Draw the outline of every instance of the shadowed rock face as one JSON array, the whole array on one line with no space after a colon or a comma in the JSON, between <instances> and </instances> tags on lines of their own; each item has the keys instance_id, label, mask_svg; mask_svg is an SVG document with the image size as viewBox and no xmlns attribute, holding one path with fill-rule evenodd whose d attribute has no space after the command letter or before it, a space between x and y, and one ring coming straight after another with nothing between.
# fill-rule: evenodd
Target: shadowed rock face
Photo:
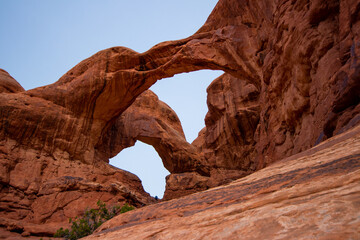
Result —
<instances>
[{"instance_id":1,"label":"shadowed rock face","mask_svg":"<svg viewBox=\"0 0 360 240\"><path fill-rule=\"evenodd\" d=\"M99 198L108 203L128 201L138 206L152 203L153 199L143 191L140 181L136 176L108 165L108 158L139 140L153 145L163 159L164 166L172 173L167 178L165 198L169 199L213 187L247 175L285 157L301 152L357 125L360 120L360 63L359 59L360 49L360 2L356 0L330 1L270 1L220 0L205 24L198 32L186 39L161 43L144 53L139 53L123 47L115 47L101 51L78 64L53 84L26 91L4 71L0 72L0 164L1 200L0 225L14 231L41 235L52 231L50 226L58 227L67 217L74 216L86 205L91 207ZM215 69L225 71L224 75L215 80L208 88L208 101L209 111L205 119L206 126L191 145L185 141L176 114L150 92L140 95L159 79L173 76L178 73L200 70ZM39 209L48 203L47 211Z\"/></svg>"}]
</instances>

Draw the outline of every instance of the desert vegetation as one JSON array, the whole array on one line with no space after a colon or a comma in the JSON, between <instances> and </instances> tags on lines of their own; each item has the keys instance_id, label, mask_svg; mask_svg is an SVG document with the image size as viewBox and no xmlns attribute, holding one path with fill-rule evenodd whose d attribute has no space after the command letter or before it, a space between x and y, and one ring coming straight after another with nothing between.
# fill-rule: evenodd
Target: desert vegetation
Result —
<instances>
[{"instance_id":1,"label":"desert vegetation","mask_svg":"<svg viewBox=\"0 0 360 240\"><path fill-rule=\"evenodd\" d=\"M117 205L109 208L107 208L105 203L104 203L99 200L97 203L98 209L86 209L82 217L77 217L74 219L70 218L68 222L72 225L70 229L65 229L61 228L57 230L53 237L60 238L60 237L71 240L75 240L87 236L91 234L100 226L106 221L110 219L119 214L127 212L133 210L134 208L133 206L126 204L121 207Z\"/></svg>"}]
</instances>

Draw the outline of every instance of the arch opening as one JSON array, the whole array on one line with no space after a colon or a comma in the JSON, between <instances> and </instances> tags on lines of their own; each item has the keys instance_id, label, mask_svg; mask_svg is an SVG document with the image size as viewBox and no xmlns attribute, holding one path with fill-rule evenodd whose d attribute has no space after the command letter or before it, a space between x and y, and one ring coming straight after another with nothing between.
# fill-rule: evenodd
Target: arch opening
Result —
<instances>
[{"instance_id":1,"label":"arch opening","mask_svg":"<svg viewBox=\"0 0 360 240\"><path fill-rule=\"evenodd\" d=\"M206 90L212 81L224 73L222 71L204 70L188 73L178 74L171 78L164 81L159 81L150 88L158 97L162 101L171 107L177 114L181 123L187 142L191 142L197 138L199 132L205 127L204 119L208 110L207 105L207 95ZM162 198L164 194L166 184L165 177L170 173L164 166L164 162L169 160L161 159L156 149L156 145L152 146L138 140L133 147L126 148L110 160L110 164L117 167L133 173L138 176L141 180L145 191L154 197Z\"/></svg>"},{"instance_id":2,"label":"arch opening","mask_svg":"<svg viewBox=\"0 0 360 240\"><path fill-rule=\"evenodd\" d=\"M162 160L156 151L152 146L147 144L140 141L136 141L135 145L131 147L127 148L123 150L118 154L114 157L110 159L110 164L121 169L128 171L138 176L142 182L144 190L154 197L162 198L164 194L165 188L165 177L171 173L163 166Z\"/></svg>"},{"instance_id":3,"label":"arch opening","mask_svg":"<svg viewBox=\"0 0 360 240\"><path fill-rule=\"evenodd\" d=\"M212 81L224 73L222 70L199 70L193 72L177 74L173 77L160 80L150 88L159 98L159 99L167 104L175 111L179 118L187 141L190 143L197 138L198 134L205 125L204 119L207 112L208 112L207 101L207 94L206 90Z\"/></svg>"}]
</instances>

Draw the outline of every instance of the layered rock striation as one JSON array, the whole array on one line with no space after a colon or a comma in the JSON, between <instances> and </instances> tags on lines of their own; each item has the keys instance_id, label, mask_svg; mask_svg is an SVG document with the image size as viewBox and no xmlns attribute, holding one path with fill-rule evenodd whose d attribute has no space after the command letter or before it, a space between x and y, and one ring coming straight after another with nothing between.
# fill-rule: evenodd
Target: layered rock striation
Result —
<instances>
[{"instance_id":1,"label":"layered rock striation","mask_svg":"<svg viewBox=\"0 0 360 240\"><path fill-rule=\"evenodd\" d=\"M360 233L359 207L360 187L360 125L352 130L328 140L311 149L277 162L248 176L216 188L154 205L149 206L118 216L102 225L96 233L86 238L87 240L96 239L205 239L357 239Z\"/></svg>"},{"instance_id":2,"label":"layered rock striation","mask_svg":"<svg viewBox=\"0 0 360 240\"><path fill-rule=\"evenodd\" d=\"M210 188L250 174L286 157L299 153L358 125L360 120L360 18L360 0L306 1L272 1L220 0L204 25L197 33L185 39L160 43L144 53L138 53L124 47L115 47L101 51L78 64L53 84L26 91L4 71L0 71L0 198L1 204L0 225L12 231L42 235L52 231L50 225L58 226L79 212L86 205L91 207L99 199L109 203L126 201L138 206L150 204L155 201L143 191L140 181L136 176L108 165L108 159L138 140L153 145L162 158L164 165L171 173L167 178L165 199L170 199ZM208 88L208 103L209 111L205 119L205 127L192 144L186 142L176 114L147 89L159 79L170 77L178 73L193 71L202 69L215 69L224 71L224 75L215 80ZM46 210L39 209L48 203Z\"/></svg>"}]
</instances>

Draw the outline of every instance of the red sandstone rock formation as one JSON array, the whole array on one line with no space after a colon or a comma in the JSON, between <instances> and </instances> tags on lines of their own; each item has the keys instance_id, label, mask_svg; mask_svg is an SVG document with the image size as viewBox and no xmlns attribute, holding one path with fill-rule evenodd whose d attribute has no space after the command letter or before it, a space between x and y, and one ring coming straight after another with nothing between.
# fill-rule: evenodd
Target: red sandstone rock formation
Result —
<instances>
[{"instance_id":1,"label":"red sandstone rock formation","mask_svg":"<svg viewBox=\"0 0 360 240\"><path fill-rule=\"evenodd\" d=\"M250 38L254 49L252 58L245 58L243 54L240 58L258 66L261 70L257 72L261 80L261 87L243 75L240 79L255 84L259 91L260 117L254 135L251 131L256 123L243 123L235 117L230 118L234 121L233 126L243 126L248 129L242 131L244 137L230 137L224 141L235 141L239 139L255 142L257 152L255 162L251 163L254 169L258 169L275 160L302 151L339 132L349 123L355 125L351 121L359 112L359 79L360 75L359 54L359 43L360 23L358 18L359 14L359 1L329 1L325 3L321 1L282 1L276 4L264 1L220 1L205 25L200 31L220 28L223 24L247 27L247 32L242 31L242 35L232 41L238 41ZM223 116L246 107L239 104L229 108L218 115ZM212 107L212 92L209 88L209 115ZM235 157L234 164L240 159L248 160L246 157ZM240 87L232 86L232 91L240 91ZM208 138L215 133L208 129ZM213 125L208 117L207 127ZM237 99L233 98L230 102L236 103ZM216 147L222 144L216 143ZM253 90L252 95L257 92Z\"/></svg>"},{"instance_id":2,"label":"red sandstone rock formation","mask_svg":"<svg viewBox=\"0 0 360 240\"><path fill-rule=\"evenodd\" d=\"M221 34L229 36L222 44L226 58L234 57L231 61L247 71L237 75L227 70L225 75L214 81L208 89L208 101L209 111L206 118L206 127L192 144L199 148L203 155L205 164L211 165L212 173L209 180L191 180L191 174L182 174L187 182L200 181L202 186L213 186L258 170L277 160L303 151L360 123L360 40L359 1L247 1L224 0L219 2L205 24L197 33L215 31L214 35ZM173 193L183 188L181 175L170 182Z\"/></svg>"},{"instance_id":3,"label":"red sandstone rock formation","mask_svg":"<svg viewBox=\"0 0 360 240\"><path fill-rule=\"evenodd\" d=\"M98 239L108 240L113 239L357 239L360 235L359 205L360 191L360 125L348 132L335 137L311 149L273 164L251 175L235 181L227 185L165 202L149 206L118 216L102 225L96 233L86 238L87 240Z\"/></svg>"},{"instance_id":4,"label":"red sandstone rock formation","mask_svg":"<svg viewBox=\"0 0 360 240\"><path fill-rule=\"evenodd\" d=\"M145 53L138 53L123 47L116 47L104 50L81 62L53 84L25 92L6 72L0 71L0 162L0 198L1 204L0 225L14 231L36 234L50 233L50 225L62 222L83 208L88 199L131 201L138 205L151 203L152 199L144 193L139 181L134 175L111 167L107 163L110 156L139 140L152 144L163 158L164 165L173 173L168 177L165 198L169 199L209 188L249 174L285 157L301 152L358 124L360 120L360 39L360 0L322 1L270 1L220 0L204 26L192 36L183 40L160 43ZM144 106L135 102L134 109L144 111L136 115L129 107L141 94L159 79L172 76L177 73L193 71L202 69L222 69L225 73L208 87L208 100L209 112L206 118L206 126L192 145L185 142L176 119L166 119L161 110L168 109L153 96L144 96ZM151 131L142 130L144 118ZM49 209L39 210L47 202Z\"/></svg>"},{"instance_id":5,"label":"red sandstone rock formation","mask_svg":"<svg viewBox=\"0 0 360 240\"><path fill-rule=\"evenodd\" d=\"M191 144L197 147L203 164L210 169L210 174L206 175L192 172L173 173L167 177L166 190L164 196L165 200L206 189L223 184L247 175L255 171L256 167L254 160L256 156L254 135L259 121L260 111L260 107L258 102L259 96L259 92L254 85L238 79L228 74L224 74L212 82L208 88L208 98L207 100L209 111L205 119L206 127L199 133L199 137Z\"/></svg>"},{"instance_id":6,"label":"red sandstone rock formation","mask_svg":"<svg viewBox=\"0 0 360 240\"><path fill-rule=\"evenodd\" d=\"M127 202L135 206L139 207L155 202L149 195L144 192L141 182L136 176L130 173L113 167L103 161L95 162L89 164L83 159L75 158L68 153L55 148L55 141L62 141L61 136L68 136L75 132L76 126L70 125L77 120L72 118L62 109L56 105L52 105L43 99L28 96L14 79L3 70L0 77L0 86L7 91L0 94L1 102L1 115L0 168L0 226L9 231L21 233L25 236L30 235L51 236L59 227L67 225L68 219L82 214L86 207L95 207L98 200L105 202L109 205L120 204ZM46 143L54 147L52 151L43 149ZM0 238L9 235L0 230ZM49 134L53 131L57 132L55 136Z\"/></svg>"},{"instance_id":7,"label":"red sandstone rock formation","mask_svg":"<svg viewBox=\"0 0 360 240\"><path fill-rule=\"evenodd\" d=\"M115 123L103 137L103 141L98 145L98 149L107 159L115 156L123 149L134 145L137 140L139 140L153 146L162 159L164 166L169 172L174 173L188 171L198 171L202 173L207 171L200 162L200 158L196 148L187 142L179 119L175 112L167 105L163 102L159 100L157 96L151 91L147 90L139 96L133 104L117 119Z\"/></svg>"},{"instance_id":8,"label":"red sandstone rock formation","mask_svg":"<svg viewBox=\"0 0 360 240\"><path fill-rule=\"evenodd\" d=\"M0 69L0 93L13 93L25 91L20 84L5 71L6 70Z\"/></svg>"}]
</instances>

